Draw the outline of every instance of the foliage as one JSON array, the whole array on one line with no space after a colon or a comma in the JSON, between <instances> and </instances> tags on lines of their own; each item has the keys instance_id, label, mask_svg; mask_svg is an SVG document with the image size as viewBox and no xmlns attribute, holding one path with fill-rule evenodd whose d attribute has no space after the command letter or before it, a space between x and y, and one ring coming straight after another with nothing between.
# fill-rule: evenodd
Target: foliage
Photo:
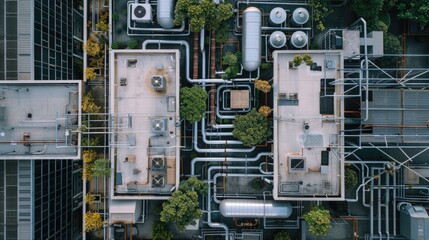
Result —
<instances>
[{"instance_id":1,"label":"foliage","mask_svg":"<svg viewBox=\"0 0 429 240\"><path fill-rule=\"evenodd\" d=\"M238 72L239 71L238 66L234 65L235 66L230 66L227 68L225 70L224 74L222 76L223 79L231 79L237 76Z\"/></svg>"},{"instance_id":2,"label":"foliage","mask_svg":"<svg viewBox=\"0 0 429 240\"><path fill-rule=\"evenodd\" d=\"M86 149L88 150L84 150L82 154L82 160L86 163L91 163L94 159L95 161L96 156L96 152L95 151L91 149Z\"/></svg>"},{"instance_id":3,"label":"foliage","mask_svg":"<svg viewBox=\"0 0 429 240\"><path fill-rule=\"evenodd\" d=\"M261 106L258 110L259 114L260 113L266 118L270 115L272 111L270 107L268 106Z\"/></svg>"},{"instance_id":4,"label":"foliage","mask_svg":"<svg viewBox=\"0 0 429 240\"><path fill-rule=\"evenodd\" d=\"M153 223L152 232L152 236L153 240L169 240L173 239L174 235L173 235L165 222L160 221Z\"/></svg>"},{"instance_id":5,"label":"foliage","mask_svg":"<svg viewBox=\"0 0 429 240\"><path fill-rule=\"evenodd\" d=\"M192 32L199 32L202 28L206 28L210 31L215 31L220 28L223 22L224 22L232 16L232 5L228 3L224 3L216 4L210 0L178 0L175 7L174 16L175 17L174 22L176 26L181 25L183 18L189 18L190 27Z\"/></svg>"},{"instance_id":6,"label":"foliage","mask_svg":"<svg viewBox=\"0 0 429 240\"><path fill-rule=\"evenodd\" d=\"M227 30L228 26L224 23L217 29L216 34L216 43L225 43L228 39L228 34Z\"/></svg>"},{"instance_id":7,"label":"foliage","mask_svg":"<svg viewBox=\"0 0 429 240\"><path fill-rule=\"evenodd\" d=\"M281 231L277 233L274 236L274 240L291 240L291 238L288 232L284 231Z\"/></svg>"},{"instance_id":8,"label":"foliage","mask_svg":"<svg viewBox=\"0 0 429 240\"><path fill-rule=\"evenodd\" d=\"M95 80L96 78L95 68L89 67L88 66L85 70L86 79L89 80Z\"/></svg>"},{"instance_id":9,"label":"foliage","mask_svg":"<svg viewBox=\"0 0 429 240\"><path fill-rule=\"evenodd\" d=\"M233 66L237 64L238 63L238 59L236 55L230 52L227 52L223 58L223 60L222 64L228 66Z\"/></svg>"},{"instance_id":10,"label":"foliage","mask_svg":"<svg viewBox=\"0 0 429 240\"><path fill-rule=\"evenodd\" d=\"M192 177L184 181L182 181L179 186L179 191L180 191L184 192L193 191L192 189L201 194L206 194L208 190L208 184L203 182L203 181L198 180L196 177Z\"/></svg>"},{"instance_id":11,"label":"foliage","mask_svg":"<svg viewBox=\"0 0 429 240\"><path fill-rule=\"evenodd\" d=\"M90 231L99 229L103 226L103 222L99 213L95 212L88 212L84 215L85 227L85 232L89 232Z\"/></svg>"},{"instance_id":12,"label":"foliage","mask_svg":"<svg viewBox=\"0 0 429 240\"><path fill-rule=\"evenodd\" d=\"M108 25L106 21L99 21L96 25L97 28L101 31L108 31L109 29L109 23Z\"/></svg>"},{"instance_id":13,"label":"foliage","mask_svg":"<svg viewBox=\"0 0 429 240\"><path fill-rule=\"evenodd\" d=\"M113 13L115 14L112 14L112 20L116 22L117 21L119 20L119 15L117 13Z\"/></svg>"},{"instance_id":14,"label":"foliage","mask_svg":"<svg viewBox=\"0 0 429 240\"><path fill-rule=\"evenodd\" d=\"M378 20L379 13L380 13L383 7L384 0L352 0L351 3L350 8L360 17L361 17L368 21L368 25L372 25L370 24L373 23L377 20Z\"/></svg>"},{"instance_id":15,"label":"foliage","mask_svg":"<svg viewBox=\"0 0 429 240\"><path fill-rule=\"evenodd\" d=\"M246 115L237 115L234 124L233 136L241 140L245 146L250 146L255 145L261 143L266 140L267 137L271 136L271 132L269 128L268 123L265 117L254 109Z\"/></svg>"},{"instance_id":16,"label":"foliage","mask_svg":"<svg viewBox=\"0 0 429 240\"><path fill-rule=\"evenodd\" d=\"M313 63L311 55L307 54L304 54L303 57L303 62L305 62L307 66L309 66Z\"/></svg>"},{"instance_id":17,"label":"foliage","mask_svg":"<svg viewBox=\"0 0 429 240\"><path fill-rule=\"evenodd\" d=\"M95 200L95 196L93 194L87 193L84 198L84 199L87 204L93 204L94 200Z\"/></svg>"},{"instance_id":18,"label":"foliage","mask_svg":"<svg viewBox=\"0 0 429 240\"><path fill-rule=\"evenodd\" d=\"M392 34L388 33L384 35L384 53L387 54L400 54L402 53L402 49L401 42L398 37Z\"/></svg>"},{"instance_id":19,"label":"foliage","mask_svg":"<svg viewBox=\"0 0 429 240\"><path fill-rule=\"evenodd\" d=\"M86 181L90 180L93 176L92 175L92 171L89 165L85 165L83 168L82 175L82 179Z\"/></svg>"},{"instance_id":20,"label":"foliage","mask_svg":"<svg viewBox=\"0 0 429 240\"><path fill-rule=\"evenodd\" d=\"M97 159L96 161L88 166L90 167L92 174L90 175L97 177L106 176L110 176L111 174L111 169L109 166L109 161L105 159Z\"/></svg>"},{"instance_id":21,"label":"foliage","mask_svg":"<svg viewBox=\"0 0 429 240\"><path fill-rule=\"evenodd\" d=\"M358 177L356 171L352 170L354 169L347 168L346 167L344 176L345 184L346 189L352 188L356 186L358 182Z\"/></svg>"},{"instance_id":22,"label":"foliage","mask_svg":"<svg viewBox=\"0 0 429 240\"><path fill-rule=\"evenodd\" d=\"M272 65L271 63L261 63L261 70L267 70L271 69Z\"/></svg>"},{"instance_id":23,"label":"foliage","mask_svg":"<svg viewBox=\"0 0 429 240\"><path fill-rule=\"evenodd\" d=\"M331 221L331 217L329 211L324 209L317 206L314 206L310 211L303 215L305 220L309 225L309 231L313 234L317 236L322 236L327 235L328 231L332 228Z\"/></svg>"},{"instance_id":24,"label":"foliage","mask_svg":"<svg viewBox=\"0 0 429 240\"><path fill-rule=\"evenodd\" d=\"M104 55L99 56L101 57L93 57L89 58L89 62L88 65L92 68L100 68L100 69L104 68Z\"/></svg>"},{"instance_id":25,"label":"foliage","mask_svg":"<svg viewBox=\"0 0 429 240\"><path fill-rule=\"evenodd\" d=\"M100 138L98 137L94 137L90 135L89 136L87 135L82 137L81 146L96 146L100 144Z\"/></svg>"},{"instance_id":26,"label":"foliage","mask_svg":"<svg viewBox=\"0 0 429 240\"><path fill-rule=\"evenodd\" d=\"M138 46L138 41L135 39L131 39L128 43L128 48L131 49L136 49Z\"/></svg>"},{"instance_id":27,"label":"foliage","mask_svg":"<svg viewBox=\"0 0 429 240\"><path fill-rule=\"evenodd\" d=\"M429 21L429 1L425 0L399 0L399 2L397 5L398 13L398 17L404 19L410 20L415 22L419 25L421 29L428 25Z\"/></svg>"},{"instance_id":28,"label":"foliage","mask_svg":"<svg viewBox=\"0 0 429 240\"><path fill-rule=\"evenodd\" d=\"M160 215L160 220L164 222L173 224L179 232L183 232L186 226L190 224L194 224L196 219L200 218L202 215L202 211L199 207L198 197L197 193L193 191L185 192L180 191L176 191L168 201L162 204L163 208Z\"/></svg>"},{"instance_id":29,"label":"foliage","mask_svg":"<svg viewBox=\"0 0 429 240\"><path fill-rule=\"evenodd\" d=\"M111 47L113 49L119 49L120 47L119 43L117 42L112 42Z\"/></svg>"},{"instance_id":30,"label":"foliage","mask_svg":"<svg viewBox=\"0 0 429 240\"><path fill-rule=\"evenodd\" d=\"M383 33L387 33L388 29L388 27L383 21L379 20L376 21L372 24L368 26L368 32L375 31L383 31Z\"/></svg>"},{"instance_id":31,"label":"foliage","mask_svg":"<svg viewBox=\"0 0 429 240\"><path fill-rule=\"evenodd\" d=\"M180 112L181 116L192 123L200 120L204 117L206 106L206 102L208 95L206 91L200 87L196 86L191 87L193 88L185 87L180 89Z\"/></svg>"},{"instance_id":32,"label":"foliage","mask_svg":"<svg viewBox=\"0 0 429 240\"><path fill-rule=\"evenodd\" d=\"M88 56L94 57L98 55L100 53L101 49L101 47L99 43L92 37L90 37L87 41L85 45L84 43L83 49L87 51Z\"/></svg>"},{"instance_id":33,"label":"foliage","mask_svg":"<svg viewBox=\"0 0 429 240\"><path fill-rule=\"evenodd\" d=\"M295 55L293 59L293 63L295 67L300 66L303 61L303 57L300 55Z\"/></svg>"},{"instance_id":34,"label":"foliage","mask_svg":"<svg viewBox=\"0 0 429 240\"><path fill-rule=\"evenodd\" d=\"M272 87L269 82L270 81L262 80L255 80L254 83L255 88L265 93L266 93L270 92Z\"/></svg>"},{"instance_id":35,"label":"foliage","mask_svg":"<svg viewBox=\"0 0 429 240\"><path fill-rule=\"evenodd\" d=\"M332 13L332 10L329 9L328 2L327 0L309 0L309 5L313 10L313 14L312 16L313 20L316 24L316 28L321 31L324 31L325 27L323 23L325 19L328 15Z\"/></svg>"},{"instance_id":36,"label":"foliage","mask_svg":"<svg viewBox=\"0 0 429 240\"><path fill-rule=\"evenodd\" d=\"M101 107L97 106L94 101L94 98L93 98L91 93L90 92L83 96L82 99L82 111L85 113L96 113L100 111L101 109Z\"/></svg>"},{"instance_id":37,"label":"foliage","mask_svg":"<svg viewBox=\"0 0 429 240\"><path fill-rule=\"evenodd\" d=\"M252 183L252 188L256 190L259 190L263 188L264 186L264 181L259 178L256 178L252 180L251 185Z\"/></svg>"}]
</instances>

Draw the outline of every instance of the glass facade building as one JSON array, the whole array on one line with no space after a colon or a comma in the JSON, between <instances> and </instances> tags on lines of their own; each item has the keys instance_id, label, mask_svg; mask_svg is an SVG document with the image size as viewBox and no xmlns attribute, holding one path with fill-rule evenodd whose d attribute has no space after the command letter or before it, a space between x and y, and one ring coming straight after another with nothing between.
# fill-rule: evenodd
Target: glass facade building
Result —
<instances>
[{"instance_id":1,"label":"glass facade building","mask_svg":"<svg viewBox=\"0 0 429 240\"><path fill-rule=\"evenodd\" d=\"M0 0L0 80L59 80L82 79L82 41L83 21L81 1L77 0ZM81 160L4 160L0 161L0 239L80 239L82 234L82 180L81 173L82 165Z\"/></svg>"}]
</instances>

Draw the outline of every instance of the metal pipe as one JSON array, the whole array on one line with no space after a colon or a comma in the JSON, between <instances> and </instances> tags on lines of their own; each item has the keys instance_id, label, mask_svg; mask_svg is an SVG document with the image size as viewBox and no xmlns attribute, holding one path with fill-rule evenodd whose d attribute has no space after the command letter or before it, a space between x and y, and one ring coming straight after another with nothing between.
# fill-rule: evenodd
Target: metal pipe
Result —
<instances>
[{"instance_id":1,"label":"metal pipe","mask_svg":"<svg viewBox=\"0 0 429 240\"><path fill-rule=\"evenodd\" d=\"M254 162L258 160L263 156L268 156L272 157L274 155L270 152L260 152L262 153L258 153L258 155L252 158L246 158L248 157L243 158L227 157L197 157L191 160L191 176L194 176L195 174L195 164L198 162L224 162L222 161L231 162Z\"/></svg>"},{"instance_id":2,"label":"metal pipe","mask_svg":"<svg viewBox=\"0 0 429 240\"><path fill-rule=\"evenodd\" d=\"M206 136L207 135L211 136L213 135L217 135L219 136L223 134L218 135L216 132L210 134L206 132L205 119L204 117L201 121L201 126L202 138L205 144L243 144L243 142L242 141L234 140L208 140ZM232 135L232 132L228 132L228 135Z\"/></svg>"},{"instance_id":3,"label":"metal pipe","mask_svg":"<svg viewBox=\"0 0 429 240\"><path fill-rule=\"evenodd\" d=\"M245 153L252 152L252 151L257 148L254 146L250 148L234 148L214 149L203 149L198 147L198 140L197 142L198 136L197 137L198 128L198 124L196 121L194 124L194 133L193 138L194 148L197 152L208 153Z\"/></svg>"},{"instance_id":4,"label":"metal pipe","mask_svg":"<svg viewBox=\"0 0 429 240\"><path fill-rule=\"evenodd\" d=\"M381 221L382 223L381 216L381 188L378 188L377 201L377 210L378 218L377 216L378 224L378 228L379 240L382 240L382 236ZM379 177L378 178L378 185L382 185L381 184L380 170L378 168L377 170L379 171L377 172Z\"/></svg>"},{"instance_id":5,"label":"metal pipe","mask_svg":"<svg viewBox=\"0 0 429 240\"><path fill-rule=\"evenodd\" d=\"M390 238L389 227L389 197L390 189L386 189L385 196L385 228L387 240L391 239ZM386 176L385 182L386 186L389 186L389 176L387 173Z\"/></svg>"},{"instance_id":6,"label":"metal pipe","mask_svg":"<svg viewBox=\"0 0 429 240\"><path fill-rule=\"evenodd\" d=\"M240 78L228 80L223 79L219 78L215 79L192 79L190 76L190 47L188 42L183 40L156 40L148 39L143 42L142 47L143 49L147 49L147 45L151 44L155 44L162 45L160 44L180 45L184 45L186 49L186 78L188 82L197 84L204 83L232 83L232 81L244 81L257 80L257 78L253 79L245 78ZM259 79L259 68L258 71L258 76L257 76ZM203 59L203 64L205 61L205 59Z\"/></svg>"},{"instance_id":7,"label":"metal pipe","mask_svg":"<svg viewBox=\"0 0 429 240\"><path fill-rule=\"evenodd\" d=\"M373 199L374 195L373 190L373 176L374 171L375 170L371 169L372 176L370 180L370 240L374 239L373 238L374 229L373 222Z\"/></svg>"}]
</instances>

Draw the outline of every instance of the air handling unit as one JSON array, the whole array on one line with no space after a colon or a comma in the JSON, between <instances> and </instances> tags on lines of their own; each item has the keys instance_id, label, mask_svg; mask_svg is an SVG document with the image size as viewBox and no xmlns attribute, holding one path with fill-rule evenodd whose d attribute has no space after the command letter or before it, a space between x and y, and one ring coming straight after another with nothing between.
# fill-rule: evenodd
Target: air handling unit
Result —
<instances>
[{"instance_id":1,"label":"air handling unit","mask_svg":"<svg viewBox=\"0 0 429 240\"><path fill-rule=\"evenodd\" d=\"M131 3L131 20L132 20L139 23L148 23L152 22L152 8L150 4L137 3L133 3L132 5Z\"/></svg>"}]
</instances>

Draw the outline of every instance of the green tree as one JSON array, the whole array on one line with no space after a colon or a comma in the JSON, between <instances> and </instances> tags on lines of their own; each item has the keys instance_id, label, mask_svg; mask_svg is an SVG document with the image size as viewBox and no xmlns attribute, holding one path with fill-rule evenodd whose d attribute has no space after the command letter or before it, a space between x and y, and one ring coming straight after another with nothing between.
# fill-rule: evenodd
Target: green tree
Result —
<instances>
[{"instance_id":1,"label":"green tree","mask_svg":"<svg viewBox=\"0 0 429 240\"><path fill-rule=\"evenodd\" d=\"M86 43L83 47L83 49L87 51L88 56L94 57L98 55L99 54L101 50L101 46L100 45L95 39L91 37L91 38L88 39Z\"/></svg>"},{"instance_id":2,"label":"green tree","mask_svg":"<svg viewBox=\"0 0 429 240\"><path fill-rule=\"evenodd\" d=\"M314 206L310 211L303 215L305 220L309 225L309 231L313 234L317 236L322 236L327 235L328 231L332 228L331 221L331 217L329 211L319 207L320 206Z\"/></svg>"},{"instance_id":3,"label":"green tree","mask_svg":"<svg viewBox=\"0 0 429 240\"><path fill-rule=\"evenodd\" d=\"M238 63L238 59L236 55L230 52L227 52L223 58L223 60L222 64L226 66L233 66L237 64Z\"/></svg>"},{"instance_id":4,"label":"green tree","mask_svg":"<svg viewBox=\"0 0 429 240\"><path fill-rule=\"evenodd\" d=\"M99 21L96 25L97 28L101 31L108 31L109 29L109 23L108 25L106 21Z\"/></svg>"},{"instance_id":5,"label":"green tree","mask_svg":"<svg viewBox=\"0 0 429 240\"><path fill-rule=\"evenodd\" d=\"M420 27L422 30L429 22L429 1L425 0L399 0L398 4L397 5L398 13L398 17L404 19L410 20L416 22Z\"/></svg>"},{"instance_id":6,"label":"green tree","mask_svg":"<svg viewBox=\"0 0 429 240\"><path fill-rule=\"evenodd\" d=\"M226 68L224 74L222 76L223 79L231 79L237 76L238 72L239 71L238 66L234 65L235 66L230 66Z\"/></svg>"},{"instance_id":7,"label":"green tree","mask_svg":"<svg viewBox=\"0 0 429 240\"><path fill-rule=\"evenodd\" d=\"M258 144L263 142L272 134L267 121L265 117L260 113L255 110L257 109L252 109L252 111L245 115L237 115L234 122L234 126L233 135L237 138L242 141L245 146L250 146Z\"/></svg>"},{"instance_id":8,"label":"green tree","mask_svg":"<svg viewBox=\"0 0 429 240\"><path fill-rule=\"evenodd\" d=\"M345 184L346 189L352 188L356 186L358 182L358 177L356 171L352 170L354 169L347 168L346 167L344 176Z\"/></svg>"},{"instance_id":9,"label":"green tree","mask_svg":"<svg viewBox=\"0 0 429 240\"><path fill-rule=\"evenodd\" d=\"M204 116L206 108L206 102L208 94L205 90L197 86L193 86L192 88L184 87L180 89L180 112L181 116L192 123L201 120Z\"/></svg>"},{"instance_id":10,"label":"green tree","mask_svg":"<svg viewBox=\"0 0 429 240\"><path fill-rule=\"evenodd\" d=\"M351 3L350 8L360 17L364 18L368 23L370 25L375 22L378 18L379 14L383 8L384 0L352 0Z\"/></svg>"},{"instance_id":11,"label":"green tree","mask_svg":"<svg viewBox=\"0 0 429 240\"><path fill-rule=\"evenodd\" d=\"M265 80L255 80L254 83L255 88L265 93L267 93L271 91L272 87L269 83L269 81Z\"/></svg>"},{"instance_id":12,"label":"green tree","mask_svg":"<svg viewBox=\"0 0 429 240\"><path fill-rule=\"evenodd\" d=\"M222 23L231 17L233 13L231 4L227 3L214 4L212 0L178 0L176 4L174 15L175 17L174 22L176 26L181 25L183 18L189 18L190 27L192 32L199 32L202 28L206 27L209 31L214 31L220 27Z\"/></svg>"},{"instance_id":13,"label":"green tree","mask_svg":"<svg viewBox=\"0 0 429 240\"><path fill-rule=\"evenodd\" d=\"M111 174L111 169L109 166L109 161L105 159L98 159L94 161L95 162L89 165L92 173L92 176L100 177L103 176L110 176Z\"/></svg>"},{"instance_id":14,"label":"green tree","mask_svg":"<svg viewBox=\"0 0 429 240\"><path fill-rule=\"evenodd\" d=\"M163 209L160 214L160 221L167 223L171 223L179 232L183 232L186 226L190 224L194 224L196 219L200 218L202 215L202 211L199 207L198 194L194 191L185 192L177 191L173 193L172 197L162 204Z\"/></svg>"},{"instance_id":15,"label":"green tree","mask_svg":"<svg viewBox=\"0 0 429 240\"><path fill-rule=\"evenodd\" d=\"M165 222L160 221L153 223L152 232L152 236L153 240L169 240L173 239L174 235L173 235Z\"/></svg>"},{"instance_id":16,"label":"green tree","mask_svg":"<svg viewBox=\"0 0 429 240\"><path fill-rule=\"evenodd\" d=\"M96 152L92 149L86 149L88 150L83 150L82 157L83 162L87 163L91 163L94 159L95 161L96 156Z\"/></svg>"},{"instance_id":17,"label":"green tree","mask_svg":"<svg viewBox=\"0 0 429 240\"><path fill-rule=\"evenodd\" d=\"M274 240L291 240L291 238L288 232L284 231L281 231L277 233L274 236Z\"/></svg>"},{"instance_id":18,"label":"green tree","mask_svg":"<svg viewBox=\"0 0 429 240\"><path fill-rule=\"evenodd\" d=\"M316 24L316 28L321 31L324 31L325 28L324 23L325 18L333 11L329 9L328 0L309 0L309 5L313 10L313 12L312 16L313 20Z\"/></svg>"},{"instance_id":19,"label":"green tree","mask_svg":"<svg viewBox=\"0 0 429 240\"><path fill-rule=\"evenodd\" d=\"M179 186L179 191L185 192L194 191L201 194L206 194L208 190L208 184L203 182L203 181L198 180L196 177L192 177L184 181L182 181Z\"/></svg>"},{"instance_id":20,"label":"green tree","mask_svg":"<svg viewBox=\"0 0 429 240\"><path fill-rule=\"evenodd\" d=\"M138 47L138 43L137 40L133 39L131 39L128 43L128 48L131 49L136 49Z\"/></svg>"}]
</instances>

